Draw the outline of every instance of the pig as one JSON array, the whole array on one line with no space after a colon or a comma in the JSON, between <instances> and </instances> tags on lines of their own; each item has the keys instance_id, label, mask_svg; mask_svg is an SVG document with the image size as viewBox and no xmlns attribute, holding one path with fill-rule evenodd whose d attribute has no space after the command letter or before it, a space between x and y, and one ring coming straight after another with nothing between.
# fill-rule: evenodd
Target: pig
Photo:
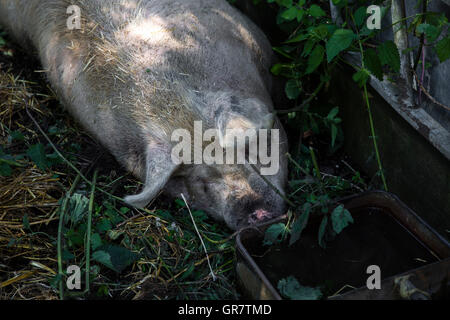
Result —
<instances>
[{"instance_id":1,"label":"pig","mask_svg":"<svg viewBox=\"0 0 450 320\"><path fill-rule=\"evenodd\" d=\"M162 191L175 198L183 194L192 208L203 210L212 217L224 222L232 229L237 229L281 215L285 210L285 202L282 197L287 179L287 138L278 118L273 113L274 107L271 98L272 79L269 70L274 61L274 55L269 42L261 31L245 16L223 0L0 0L0 24L9 30L10 34L27 49L37 54L51 84L63 106L90 134L109 150L121 165L144 183L143 190L138 194L125 197L125 201L132 206L144 207ZM172 156L173 141L172 134L177 128L192 132L195 121L201 121L203 127L217 129L222 148L228 147L227 130L279 129L279 170L274 174L263 177L258 172L262 164L190 164L174 162Z\"/></svg>"}]
</instances>

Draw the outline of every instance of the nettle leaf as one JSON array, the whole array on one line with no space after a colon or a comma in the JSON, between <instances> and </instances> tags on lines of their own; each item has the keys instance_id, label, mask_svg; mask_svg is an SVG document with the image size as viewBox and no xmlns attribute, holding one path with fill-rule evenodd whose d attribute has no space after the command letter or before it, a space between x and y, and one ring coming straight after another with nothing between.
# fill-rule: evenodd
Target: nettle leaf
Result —
<instances>
[{"instance_id":1,"label":"nettle leaf","mask_svg":"<svg viewBox=\"0 0 450 320\"><path fill-rule=\"evenodd\" d=\"M193 262L192 261L187 269L180 278L179 280L181 281L186 279L186 278L192 274L195 269L195 263Z\"/></svg>"},{"instance_id":2,"label":"nettle leaf","mask_svg":"<svg viewBox=\"0 0 450 320\"><path fill-rule=\"evenodd\" d=\"M69 200L69 204L70 218L73 223L76 224L82 220L85 215L88 211L89 201L89 199L83 195L78 193L74 193Z\"/></svg>"},{"instance_id":3,"label":"nettle leaf","mask_svg":"<svg viewBox=\"0 0 450 320\"><path fill-rule=\"evenodd\" d=\"M301 55L303 56L301 57L305 57L309 55L314 47L315 43L316 43L313 39L309 39L305 44Z\"/></svg>"},{"instance_id":4,"label":"nettle leaf","mask_svg":"<svg viewBox=\"0 0 450 320\"><path fill-rule=\"evenodd\" d=\"M25 137L24 136L21 132L16 130L17 131L12 131L8 137L8 143L10 143L15 140L16 141L24 141Z\"/></svg>"},{"instance_id":5,"label":"nettle leaf","mask_svg":"<svg viewBox=\"0 0 450 320\"><path fill-rule=\"evenodd\" d=\"M326 45L327 59L329 63L341 52L347 49L351 45L353 41L356 37L352 30L346 29L337 29L332 36L328 41Z\"/></svg>"},{"instance_id":6,"label":"nettle leaf","mask_svg":"<svg viewBox=\"0 0 450 320\"><path fill-rule=\"evenodd\" d=\"M282 239L286 231L286 227L284 223L277 223L279 224L274 224L272 225L266 230L263 243L265 245L271 245L275 243L279 243Z\"/></svg>"},{"instance_id":7,"label":"nettle leaf","mask_svg":"<svg viewBox=\"0 0 450 320\"><path fill-rule=\"evenodd\" d=\"M328 217L329 216L325 215L322 220L320 225L318 235L318 239L319 245L323 248L327 247L326 246L325 244L324 237L325 233L328 222Z\"/></svg>"},{"instance_id":8,"label":"nettle leaf","mask_svg":"<svg viewBox=\"0 0 450 320\"><path fill-rule=\"evenodd\" d=\"M309 14L315 18L318 18L326 15L325 11L322 10L321 7L315 4L313 4L309 9Z\"/></svg>"},{"instance_id":9,"label":"nettle leaf","mask_svg":"<svg viewBox=\"0 0 450 320\"><path fill-rule=\"evenodd\" d=\"M332 137L331 146L334 147L338 132L338 127L334 124L332 124L331 127L331 135Z\"/></svg>"},{"instance_id":10,"label":"nettle leaf","mask_svg":"<svg viewBox=\"0 0 450 320\"><path fill-rule=\"evenodd\" d=\"M286 95L289 99L294 100L298 98L301 92L301 90L299 80L293 79L289 79L291 80L288 80L285 87L285 91Z\"/></svg>"},{"instance_id":11,"label":"nettle leaf","mask_svg":"<svg viewBox=\"0 0 450 320\"><path fill-rule=\"evenodd\" d=\"M65 261L69 261L75 259L75 258L74 254L69 251L66 249L65 248L62 252L62 260Z\"/></svg>"},{"instance_id":12,"label":"nettle leaf","mask_svg":"<svg viewBox=\"0 0 450 320\"><path fill-rule=\"evenodd\" d=\"M308 61L308 65L306 71L304 73L309 74L316 70L318 66L322 63L325 51L324 47L320 45L316 45L316 46L309 57Z\"/></svg>"},{"instance_id":13,"label":"nettle leaf","mask_svg":"<svg viewBox=\"0 0 450 320\"><path fill-rule=\"evenodd\" d=\"M185 202L181 199L177 198L178 199L174 199L176 200L174 201L177 207L178 208L182 208L186 207L186 206Z\"/></svg>"},{"instance_id":14,"label":"nettle leaf","mask_svg":"<svg viewBox=\"0 0 450 320\"><path fill-rule=\"evenodd\" d=\"M297 15L297 22L300 23L302 21L305 14L305 12L302 8L301 10L298 10Z\"/></svg>"},{"instance_id":15,"label":"nettle leaf","mask_svg":"<svg viewBox=\"0 0 450 320\"><path fill-rule=\"evenodd\" d=\"M382 64L383 65L387 65L391 67L393 71L398 73L400 70L400 57L398 49L396 45L393 41L387 41L383 43L378 47L378 49L379 57Z\"/></svg>"},{"instance_id":16,"label":"nettle leaf","mask_svg":"<svg viewBox=\"0 0 450 320\"><path fill-rule=\"evenodd\" d=\"M383 72L381 62L375 50L373 49L369 49L364 52L364 63L368 70L376 77L381 81L383 80Z\"/></svg>"},{"instance_id":17,"label":"nettle leaf","mask_svg":"<svg viewBox=\"0 0 450 320\"><path fill-rule=\"evenodd\" d=\"M328 113L327 118L327 119L331 121L335 119L335 118L339 112L339 107L337 106L335 107Z\"/></svg>"},{"instance_id":18,"label":"nettle leaf","mask_svg":"<svg viewBox=\"0 0 450 320\"><path fill-rule=\"evenodd\" d=\"M138 254L127 249L116 245L106 245L99 248L100 249L92 254L92 259L119 273L126 269L130 265L135 262L139 258Z\"/></svg>"},{"instance_id":19,"label":"nettle leaf","mask_svg":"<svg viewBox=\"0 0 450 320\"><path fill-rule=\"evenodd\" d=\"M448 36L444 38L437 43L435 49L441 63L445 61L450 58L450 37Z\"/></svg>"},{"instance_id":20,"label":"nettle leaf","mask_svg":"<svg viewBox=\"0 0 450 320\"><path fill-rule=\"evenodd\" d=\"M352 76L353 80L358 83L359 87L363 87L367 82L368 79L370 75L369 71L365 69L361 69Z\"/></svg>"},{"instance_id":21,"label":"nettle leaf","mask_svg":"<svg viewBox=\"0 0 450 320\"><path fill-rule=\"evenodd\" d=\"M427 41L432 42L434 42L439 36L441 32L441 29L433 25L425 23L422 24L421 24L417 27L417 31L421 34L425 34Z\"/></svg>"},{"instance_id":22,"label":"nettle leaf","mask_svg":"<svg viewBox=\"0 0 450 320\"><path fill-rule=\"evenodd\" d=\"M305 33L301 33L290 39L285 42L287 44L299 42L301 42L305 40L309 37L309 34Z\"/></svg>"},{"instance_id":23,"label":"nettle leaf","mask_svg":"<svg viewBox=\"0 0 450 320\"><path fill-rule=\"evenodd\" d=\"M290 241L289 242L289 246L290 246L299 240L300 237L302 232L306 226L308 222L311 209L311 204L307 203L310 206L304 206L304 211L296 220L292 225Z\"/></svg>"},{"instance_id":24,"label":"nettle leaf","mask_svg":"<svg viewBox=\"0 0 450 320\"><path fill-rule=\"evenodd\" d=\"M10 165L4 162L1 162L0 160L0 176L7 177L11 176L12 174L12 169Z\"/></svg>"},{"instance_id":25,"label":"nettle leaf","mask_svg":"<svg viewBox=\"0 0 450 320\"><path fill-rule=\"evenodd\" d=\"M99 233L103 233L108 231L112 229L112 225L109 219L103 218L99 220L99 221L96 225L96 229Z\"/></svg>"},{"instance_id":26,"label":"nettle leaf","mask_svg":"<svg viewBox=\"0 0 450 320\"><path fill-rule=\"evenodd\" d=\"M288 9L281 14L281 17L286 20L289 21L293 20L297 18L297 16L299 9L295 6L293 6Z\"/></svg>"},{"instance_id":27,"label":"nettle leaf","mask_svg":"<svg viewBox=\"0 0 450 320\"><path fill-rule=\"evenodd\" d=\"M278 75L282 72L283 66L282 64L278 63L274 65L273 65L271 69L271 73L274 75Z\"/></svg>"},{"instance_id":28,"label":"nettle leaf","mask_svg":"<svg viewBox=\"0 0 450 320\"><path fill-rule=\"evenodd\" d=\"M320 40L326 40L328 35L334 33L335 29L334 30L329 29L330 25L324 24L320 24L320 25L314 28L310 31L310 35Z\"/></svg>"},{"instance_id":29,"label":"nettle leaf","mask_svg":"<svg viewBox=\"0 0 450 320\"><path fill-rule=\"evenodd\" d=\"M291 7L293 5L293 1L291 0L277 0L276 2L281 6L287 7Z\"/></svg>"},{"instance_id":30,"label":"nettle leaf","mask_svg":"<svg viewBox=\"0 0 450 320\"><path fill-rule=\"evenodd\" d=\"M295 300L317 300L322 297L322 293L320 288L315 288L303 286L299 283L295 277L289 275L289 277L282 279L278 282L277 288L282 295L290 299Z\"/></svg>"},{"instance_id":31,"label":"nettle leaf","mask_svg":"<svg viewBox=\"0 0 450 320\"><path fill-rule=\"evenodd\" d=\"M93 233L91 237L91 246L92 250L96 250L98 248L103 244L102 240L99 234L97 233Z\"/></svg>"},{"instance_id":32,"label":"nettle leaf","mask_svg":"<svg viewBox=\"0 0 450 320\"><path fill-rule=\"evenodd\" d=\"M363 6L359 8L358 8L354 14L354 18L356 26L359 28L363 25L366 20L366 19L368 16L367 11L367 7Z\"/></svg>"},{"instance_id":33,"label":"nettle leaf","mask_svg":"<svg viewBox=\"0 0 450 320\"><path fill-rule=\"evenodd\" d=\"M354 221L350 213L347 209L345 209L343 205L340 205L335 208L331 214L331 218L333 230L338 234L351 223L355 222Z\"/></svg>"},{"instance_id":34,"label":"nettle leaf","mask_svg":"<svg viewBox=\"0 0 450 320\"><path fill-rule=\"evenodd\" d=\"M23 220L23 228L27 230L30 230L30 225L28 217L29 216L25 213L22 220Z\"/></svg>"},{"instance_id":35,"label":"nettle leaf","mask_svg":"<svg viewBox=\"0 0 450 320\"><path fill-rule=\"evenodd\" d=\"M27 152L27 156L37 165L39 169L44 170L48 169L50 166L50 164L47 158L45 153L44 146L41 144L37 144L30 147Z\"/></svg>"}]
</instances>

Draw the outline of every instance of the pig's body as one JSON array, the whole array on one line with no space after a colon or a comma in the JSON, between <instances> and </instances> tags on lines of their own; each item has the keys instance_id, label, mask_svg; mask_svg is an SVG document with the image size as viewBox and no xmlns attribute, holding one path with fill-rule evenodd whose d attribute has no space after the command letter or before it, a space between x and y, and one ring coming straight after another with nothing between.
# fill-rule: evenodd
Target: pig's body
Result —
<instances>
[{"instance_id":1,"label":"pig's body","mask_svg":"<svg viewBox=\"0 0 450 320\"><path fill-rule=\"evenodd\" d=\"M144 206L163 189L177 197L182 192L194 206L226 221L230 227L237 228L249 222L248 215L265 218L283 213L283 200L247 165L175 165L171 159L171 135L174 130L182 128L192 131L194 121L202 121L204 128L217 128L224 132L226 128L265 128L269 125L272 106L269 92L271 87L269 69L272 62L272 53L270 45L262 33L247 19L223 0L0 0L0 23L10 29L14 37L25 46L29 45L36 49L51 84L70 113L114 155L120 163L146 184L142 194L126 198L130 204ZM81 30L69 30L67 8L74 4L81 8ZM286 163L282 156L279 174L266 177L282 191L286 178ZM283 131L280 155L287 148Z\"/></svg>"}]
</instances>

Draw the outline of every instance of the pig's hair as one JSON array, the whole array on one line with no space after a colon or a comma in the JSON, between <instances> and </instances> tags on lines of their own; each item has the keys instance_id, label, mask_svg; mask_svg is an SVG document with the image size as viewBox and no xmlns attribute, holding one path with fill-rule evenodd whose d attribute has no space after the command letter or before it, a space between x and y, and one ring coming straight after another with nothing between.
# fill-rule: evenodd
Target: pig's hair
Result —
<instances>
[{"instance_id":1,"label":"pig's hair","mask_svg":"<svg viewBox=\"0 0 450 320\"><path fill-rule=\"evenodd\" d=\"M211 67L207 61L201 61L185 53L194 40L199 48L207 48L215 43L211 40L196 36L197 19L195 15L183 15L188 21L183 21L180 28L171 29L171 24L158 23L158 16L184 14L182 6L167 1L167 5L154 5L163 0L147 1L108 0L101 1L83 0L15 0L17 6L23 6L22 20L39 17L40 21L28 21L36 28L27 28L28 32L17 32L21 34L28 34L44 61L52 61L63 54L49 50L49 43L58 43L59 50L71 50L70 55L75 60L82 61L82 65L77 71L79 75L74 77L83 80L78 87L89 86L88 90L78 90L86 96L84 100L101 108L110 108L115 113L120 113L120 118L129 118L131 123L137 123L141 128L151 129L154 134L167 141L174 129L184 128L192 131L194 120L202 120L206 128L216 126L215 118L222 112L226 114L230 110L222 106L231 106L232 92L239 90L251 96L253 92L265 92L261 79L243 79L243 84L223 79L228 77L225 60L222 69L217 70L217 79L213 79L209 85L205 79L204 70ZM269 65L271 57L263 54L270 51L270 44L264 41L259 43L267 43L268 48L261 48L248 30L260 37L266 39L250 24L235 22L225 11L217 11L229 26L235 28L238 39L243 38L253 55L252 60L266 61L257 65ZM67 25L67 8L73 4L81 8L81 30L68 30ZM44 65L54 83L59 83L62 66L60 61L56 61L51 65ZM157 30L153 34L162 36L161 42L168 46L162 52L158 52L153 42L147 42L148 28ZM190 6L207 7L209 1L197 0L185 0ZM225 1L218 6L207 10L222 10L229 6ZM267 71L242 70L244 74L263 73ZM164 59L156 60L155 56L164 56ZM229 42L233 44L236 39L230 37ZM73 101L62 102L73 105ZM147 5L153 9L144 10ZM233 88L229 88L229 83L233 83ZM182 53L176 51L179 46ZM64 101L64 95L58 94ZM264 97L267 102L271 97ZM108 15L104 12L107 7ZM191 54L198 55L199 51ZM250 83L256 86L251 88ZM240 53L229 53L235 55ZM250 69L252 64L248 63Z\"/></svg>"}]
</instances>

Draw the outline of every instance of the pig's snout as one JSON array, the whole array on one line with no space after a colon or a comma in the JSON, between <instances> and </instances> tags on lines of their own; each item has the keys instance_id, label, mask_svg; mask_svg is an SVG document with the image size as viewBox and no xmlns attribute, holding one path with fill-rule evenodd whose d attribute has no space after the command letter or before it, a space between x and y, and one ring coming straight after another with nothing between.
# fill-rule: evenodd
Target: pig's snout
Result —
<instances>
[{"instance_id":1,"label":"pig's snout","mask_svg":"<svg viewBox=\"0 0 450 320\"><path fill-rule=\"evenodd\" d=\"M253 225L253 224L257 224L265 222L271 219L276 217L277 215L273 213L263 209L259 209L255 211L248 217L248 224Z\"/></svg>"}]
</instances>

